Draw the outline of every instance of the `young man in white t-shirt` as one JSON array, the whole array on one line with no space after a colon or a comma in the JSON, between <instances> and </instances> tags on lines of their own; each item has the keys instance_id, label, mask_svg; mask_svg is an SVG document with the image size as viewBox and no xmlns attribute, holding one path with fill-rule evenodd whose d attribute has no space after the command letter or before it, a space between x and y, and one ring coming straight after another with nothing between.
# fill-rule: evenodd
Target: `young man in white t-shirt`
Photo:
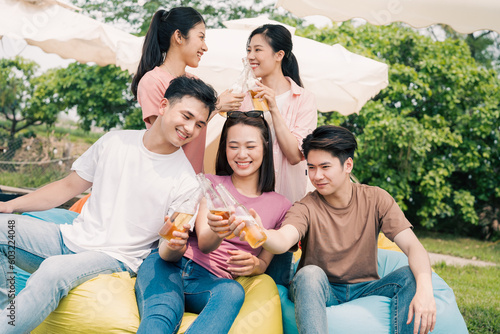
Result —
<instances>
[{"instance_id":1,"label":"young man in white t-shirt","mask_svg":"<svg viewBox=\"0 0 500 334\"><path fill-rule=\"evenodd\" d=\"M60 205L91 187L92 194L73 224L59 225L20 215L0 214L0 305L3 310L0 314L0 333L23 333L31 331L47 317L57 306L60 299L76 286L100 274L127 271L134 275L141 263L159 239L158 232L164 222L164 217L173 213L172 209L193 193L198 187L194 172L181 147L195 138L205 126L216 104L216 92L209 86L195 78L180 77L172 80L161 103L158 119L149 130L131 130L115 131L105 134L73 164L71 174L34 192L7 202L0 202L0 211L5 213L46 210ZM14 298L7 292L13 264L33 274L24 289ZM15 322L10 322L8 306L15 304ZM15 255L14 263L9 263L11 252Z\"/></svg>"},{"instance_id":2,"label":"young man in white t-shirt","mask_svg":"<svg viewBox=\"0 0 500 334\"><path fill-rule=\"evenodd\" d=\"M354 165L353 158L357 143L353 134L345 128L328 125L317 128L303 140L302 146L307 163L309 177L316 190L295 203L287 213L280 229L266 231L268 238L262 247L275 254L281 254L296 246L301 241L302 255L297 271L291 283L290 296L295 303L295 313L299 333L327 333L326 307L341 304L364 296L377 295L391 298L391 330L396 333L418 333L425 334L433 330L436 322L436 306L433 294L430 263L427 253L413 232L410 224L393 198L381 188L351 182L350 175ZM377 239L379 231L384 232L388 238L394 241L408 257L409 265L380 278L377 271ZM243 226L236 221L232 226L235 235L239 235Z\"/></svg>"}]
</instances>

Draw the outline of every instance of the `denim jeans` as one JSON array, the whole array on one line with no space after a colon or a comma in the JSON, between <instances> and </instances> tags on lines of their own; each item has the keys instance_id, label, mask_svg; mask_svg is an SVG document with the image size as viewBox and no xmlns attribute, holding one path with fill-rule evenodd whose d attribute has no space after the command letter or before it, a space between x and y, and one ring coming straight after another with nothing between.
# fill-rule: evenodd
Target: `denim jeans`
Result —
<instances>
[{"instance_id":1,"label":"denim jeans","mask_svg":"<svg viewBox=\"0 0 500 334\"><path fill-rule=\"evenodd\" d=\"M100 274L107 274L115 272L126 271L134 274L126 265L106 254L96 251L88 251L75 253L68 249L65 245L58 225L23 215L14 215L0 214L0 305L3 310L0 314L0 333L28 333L36 327L58 306L60 299L66 296L71 289ZM33 274L28 280L24 289L12 299L13 264Z\"/></svg>"},{"instance_id":2,"label":"denim jeans","mask_svg":"<svg viewBox=\"0 0 500 334\"><path fill-rule=\"evenodd\" d=\"M178 331L185 311L200 314L192 324L185 333L228 333L244 302L245 294L243 287L237 282L231 279L219 278L191 260L184 257L176 262L167 262L160 258L159 253L155 251L145 259L138 272L135 289L141 321L137 334L174 333Z\"/></svg>"},{"instance_id":3,"label":"denim jeans","mask_svg":"<svg viewBox=\"0 0 500 334\"><path fill-rule=\"evenodd\" d=\"M329 282L326 274L319 266L309 265L300 269L293 278L289 292L290 298L295 304L295 315L299 333L327 333L326 307L340 304L363 297L376 295L391 298L391 322L392 333L399 334L413 333L413 320L410 326L406 324L410 304L416 292L416 281L408 265L403 267L378 280L352 284L338 284Z\"/></svg>"}]
</instances>

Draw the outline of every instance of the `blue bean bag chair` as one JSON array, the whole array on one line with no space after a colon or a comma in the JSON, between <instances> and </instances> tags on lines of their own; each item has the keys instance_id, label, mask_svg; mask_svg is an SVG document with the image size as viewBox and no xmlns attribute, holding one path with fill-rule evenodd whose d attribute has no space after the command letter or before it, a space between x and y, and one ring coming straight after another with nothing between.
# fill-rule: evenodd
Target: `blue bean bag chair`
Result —
<instances>
[{"instance_id":1,"label":"blue bean bag chair","mask_svg":"<svg viewBox=\"0 0 500 334\"><path fill-rule=\"evenodd\" d=\"M336 306L327 307L328 332L338 334L354 334L359 333L386 334L391 332L390 323L390 299L382 296L369 296ZM467 327L459 310L452 289L436 273L432 273L432 280L437 310L437 319L435 329L432 333L437 334L450 333L457 334L468 333ZM409 264L406 255L400 252L382 249L378 249L378 271L380 278L401 267ZM295 320L294 304L288 297L288 289L284 286L278 285L282 309L284 334L297 334L298 332Z\"/></svg>"}]
</instances>

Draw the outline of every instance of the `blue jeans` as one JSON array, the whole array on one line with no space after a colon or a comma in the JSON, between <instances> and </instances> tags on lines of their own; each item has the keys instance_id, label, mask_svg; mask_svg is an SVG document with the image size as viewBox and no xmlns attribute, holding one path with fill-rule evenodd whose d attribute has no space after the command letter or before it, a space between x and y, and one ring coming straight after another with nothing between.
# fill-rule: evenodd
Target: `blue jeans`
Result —
<instances>
[{"instance_id":1,"label":"blue jeans","mask_svg":"<svg viewBox=\"0 0 500 334\"><path fill-rule=\"evenodd\" d=\"M137 334L174 333L178 331L185 311L200 314L185 333L228 333L244 302L245 294L243 287L237 282L231 279L217 277L201 266L189 259L184 257L176 262L167 262L160 258L159 254L155 251L146 258L138 271L135 289L141 321Z\"/></svg>"},{"instance_id":2,"label":"blue jeans","mask_svg":"<svg viewBox=\"0 0 500 334\"><path fill-rule=\"evenodd\" d=\"M0 214L0 306L3 311L0 314L0 333L28 333L40 324L58 305L60 299L67 295L71 289L100 274L107 274L115 272L126 271L134 274L126 265L106 254L96 251L88 251L75 253L68 249L65 245L58 225L27 216ZM34 274L30 276L24 289L13 298L13 278L12 268L14 264L20 268Z\"/></svg>"},{"instance_id":3,"label":"blue jeans","mask_svg":"<svg viewBox=\"0 0 500 334\"><path fill-rule=\"evenodd\" d=\"M309 265L300 269L293 278L289 292L290 298L295 304L295 315L299 333L327 333L326 307L337 305L363 297L376 295L391 298L391 323L392 332L396 334L413 333L413 320L410 326L406 324L410 304L416 292L416 283L413 274L408 266L403 267L378 280L352 284L338 284L329 282L326 274L319 266Z\"/></svg>"}]
</instances>

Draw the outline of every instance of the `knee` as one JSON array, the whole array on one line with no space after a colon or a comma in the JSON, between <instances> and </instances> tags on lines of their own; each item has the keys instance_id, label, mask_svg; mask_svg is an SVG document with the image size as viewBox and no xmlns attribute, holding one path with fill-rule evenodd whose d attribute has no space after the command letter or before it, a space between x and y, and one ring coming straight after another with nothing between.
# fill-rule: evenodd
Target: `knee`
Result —
<instances>
[{"instance_id":1,"label":"knee","mask_svg":"<svg viewBox=\"0 0 500 334\"><path fill-rule=\"evenodd\" d=\"M300 269L295 275L293 279L294 284L306 285L310 285L321 284L324 280L328 281L327 276L323 269L315 265L307 265Z\"/></svg>"},{"instance_id":2,"label":"knee","mask_svg":"<svg viewBox=\"0 0 500 334\"><path fill-rule=\"evenodd\" d=\"M320 267L313 265L309 265L302 268L297 272L292 281L291 288L289 291L289 295L292 300L297 300L301 298L300 296L308 297L314 296L318 297L324 295L324 291L328 290L329 283L328 278L326 274Z\"/></svg>"},{"instance_id":3,"label":"knee","mask_svg":"<svg viewBox=\"0 0 500 334\"><path fill-rule=\"evenodd\" d=\"M242 305L244 301L245 297L245 291L241 284L236 281L232 280L228 280L220 284L217 284L215 288L211 290L213 295L219 295L223 294L225 300L229 303L236 304L240 303Z\"/></svg>"}]
</instances>

